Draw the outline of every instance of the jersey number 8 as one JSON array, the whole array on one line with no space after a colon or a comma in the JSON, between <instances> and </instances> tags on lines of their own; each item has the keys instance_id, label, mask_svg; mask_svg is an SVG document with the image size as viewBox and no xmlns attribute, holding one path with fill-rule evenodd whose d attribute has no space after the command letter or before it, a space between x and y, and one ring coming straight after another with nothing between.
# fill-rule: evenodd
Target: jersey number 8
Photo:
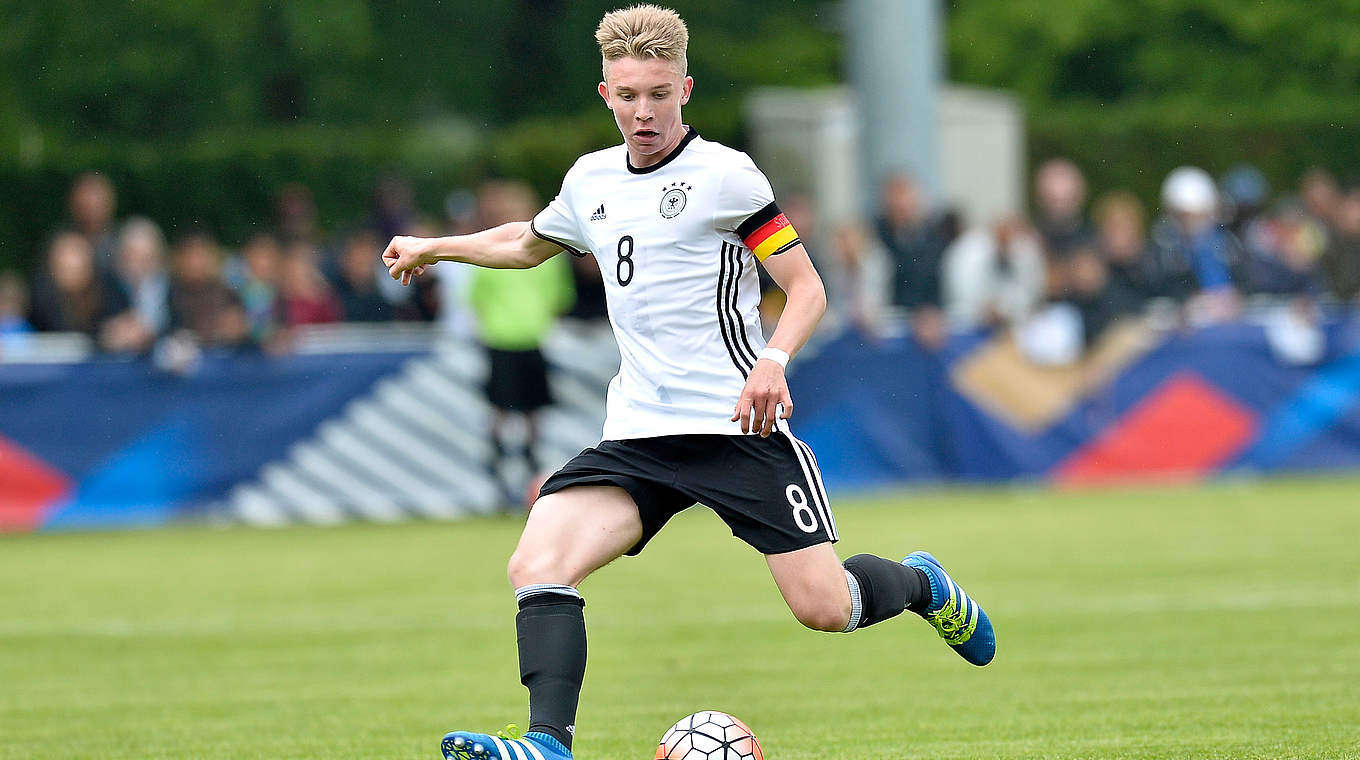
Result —
<instances>
[{"instance_id":1,"label":"jersey number 8","mask_svg":"<svg viewBox=\"0 0 1360 760\"><path fill-rule=\"evenodd\" d=\"M616 267L616 275L620 286L628 286L633 278L635 266L632 257L634 250L634 239L629 235L625 235L619 239L617 250L618 259Z\"/></svg>"}]
</instances>

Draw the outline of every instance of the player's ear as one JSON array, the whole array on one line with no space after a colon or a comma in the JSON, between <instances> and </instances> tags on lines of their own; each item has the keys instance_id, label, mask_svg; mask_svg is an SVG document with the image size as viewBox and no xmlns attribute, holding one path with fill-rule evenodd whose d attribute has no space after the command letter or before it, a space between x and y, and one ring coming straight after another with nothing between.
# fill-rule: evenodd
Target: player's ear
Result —
<instances>
[{"instance_id":1,"label":"player's ear","mask_svg":"<svg viewBox=\"0 0 1360 760\"><path fill-rule=\"evenodd\" d=\"M684 80L680 102L683 105L687 104L690 98L694 82L692 77L686 76Z\"/></svg>"},{"instance_id":2,"label":"player's ear","mask_svg":"<svg viewBox=\"0 0 1360 760\"><path fill-rule=\"evenodd\" d=\"M600 96L605 102L607 107L612 111L612 106L609 102L608 88L605 82L601 81L598 85L598 92Z\"/></svg>"}]
</instances>

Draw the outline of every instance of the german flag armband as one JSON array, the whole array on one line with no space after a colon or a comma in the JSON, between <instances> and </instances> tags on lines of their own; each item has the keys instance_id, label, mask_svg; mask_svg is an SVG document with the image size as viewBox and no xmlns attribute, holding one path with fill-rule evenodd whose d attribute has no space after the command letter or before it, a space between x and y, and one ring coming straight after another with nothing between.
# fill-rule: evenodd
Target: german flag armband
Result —
<instances>
[{"instance_id":1,"label":"german flag armband","mask_svg":"<svg viewBox=\"0 0 1360 760\"><path fill-rule=\"evenodd\" d=\"M773 255L778 255L800 243L800 239L784 213L780 210L775 202L771 202L736 228L736 233L760 262Z\"/></svg>"}]
</instances>

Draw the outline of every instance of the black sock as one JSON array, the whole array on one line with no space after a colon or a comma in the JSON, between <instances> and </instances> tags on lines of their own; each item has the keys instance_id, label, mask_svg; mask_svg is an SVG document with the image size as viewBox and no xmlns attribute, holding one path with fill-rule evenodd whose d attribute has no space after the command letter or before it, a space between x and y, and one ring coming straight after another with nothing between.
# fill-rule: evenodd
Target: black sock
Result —
<instances>
[{"instance_id":1,"label":"black sock","mask_svg":"<svg viewBox=\"0 0 1360 760\"><path fill-rule=\"evenodd\" d=\"M586 636L583 614L584 601L571 589L572 594L552 592L535 593L521 598L516 619L517 636L522 683L528 688L530 697L529 731L543 732L553 736L570 750L575 726L575 719L586 663Z\"/></svg>"},{"instance_id":2,"label":"black sock","mask_svg":"<svg viewBox=\"0 0 1360 760\"><path fill-rule=\"evenodd\" d=\"M847 559L844 564L846 569L858 583L861 609L861 615L855 628L862 628L894 617L906 609L921 613L929 604L931 599L929 580L921 570L884 558L867 554L860 554Z\"/></svg>"}]
</instances>

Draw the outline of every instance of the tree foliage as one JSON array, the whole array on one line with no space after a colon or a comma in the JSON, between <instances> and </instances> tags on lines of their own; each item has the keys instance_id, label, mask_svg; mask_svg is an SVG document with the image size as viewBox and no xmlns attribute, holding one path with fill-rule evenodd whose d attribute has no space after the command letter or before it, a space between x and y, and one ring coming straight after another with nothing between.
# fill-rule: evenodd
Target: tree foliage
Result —
<instances>
[{"instance_id":1,"label":"tree foliage","mask_svg":"<svg viewBox=\"0 0 1360 760\"><path fill-rule=\"evenodd\" d=\"M313 186L323 213L334 223L362 218L373 177L388 169L412 176L428 209L450 186L491 172L530 176L544 193L580 149L597 147L610 137L611 124L594 91L601 67L592 35L602 13L620 5L614 0L429 0L419 3L372 0L143 0L109 3L92 0L0 0L7 26L0 39L0 163L0 177L15 197L0 210L0 267L26 257L62 216L65 184L78 171L96 167L112 175L120 188L122 210L151 213L171 224L203 221L233 239L269 216L271 194L285 182L301 180ZM683 6L695 45L690 59L701 113L714 118L704 131L727 140L739 136L742 95L750 87L768 83L819 84L837 79L837 41L822 15L825 2L695 0Z\"/></svg>"},{"instance_id":2,"label":"tree foliage","mask_svg":"<svg viewBox=\"0 0 1360 760\"><path fill-rule=\"evenodd\" d=\"M416 4L355 0L141 0L132 4L60 0L38 3L9 0L0 52L0 89L10 97L3 127L10 132L25 125L68 138L175 138L228 128L246 129L301 121L336 126L400 124L454 113L488 125L534 116L573 113L592 103L600 65L592 34L601 14L618 2L551 0L465 0ZM823 3L755 0L746 3L694 2L688 13L697 48L691 59L694 74L722 91L770 82L825 82L835 78L837 57L828 32L816 23ZM750 19L764 19L756 33Z\"/></svg>"},{"instance_id":3,"label":"tree foliage","mask_svg":"<svg viewBox=\"0 0 1360 760\"><path fill-rule=\"evenodd\" d=\"M1360 174L1360 23L1360 0L1314 0L1305 3L1229 0L952 0L949 4L949 71L954 80L1016 91L1026 108L1032 159L1064 154L1078 158L1098 189L1124 185L1151 199L1167 169L1193 162L1218 173L1243 160L1260 164L1277 188L1289 186L1307 166L1322 165L1353 179Z\"/></svg>"},{"instance_id":4,"label":"tree foliage","mask_svg":"<svg viewBox=\"0 0 1360 760\"><path fill-rule=\"evenodd\" d=\"M108 171L120 187L122 211L152 213L172 226L192 219L220 229L230 242L270 215L270 198L283 183L300 180L312 186L328 224L362 219L373 178L391 169L413 178L425 207L434 209L446 189L491 173L528 177L546 194L574 155L616 138L594 91L600 64L592 35L601 13L622 4L616 0L147 0L113 3L94 0L0 0L6 24L0 47L0 179L10 193L0 209L0 267L27 256L62 217L65 185L81 169ZM1064 152L1080 157L1098 181L1149 191L1171 162L1193 159L1215 171L1243 158L1259 159L1278 183L1311 161L1353 173L1360 139L1360 0L1255 3L1238 0L947 0L949 79L1017 92L1026 108L1034 158ZM690 26L696 93L687 115L707 136L741 144L743 95L755 85L821 85L841 79L840 0L690 0L677 4Z\"/></svg>"},{"instance_id":5,"label":"tree foliage","mask_svg":"<svg viewBox=\"0 0 1360 760\"><path fill-rule=\"evenodd\" d=\"M949 18L950 73L960 80L1017 90L1031 106L1083 103L1104 105L1155 101L1159 107L1188 112L1231 111L1246 108L1294 108L1302 102L1352 99L1360 88L1360 3L1355 0L1315 0L1305 3L1224 0L952 0Z\"/></svg>"}]
</instances>

